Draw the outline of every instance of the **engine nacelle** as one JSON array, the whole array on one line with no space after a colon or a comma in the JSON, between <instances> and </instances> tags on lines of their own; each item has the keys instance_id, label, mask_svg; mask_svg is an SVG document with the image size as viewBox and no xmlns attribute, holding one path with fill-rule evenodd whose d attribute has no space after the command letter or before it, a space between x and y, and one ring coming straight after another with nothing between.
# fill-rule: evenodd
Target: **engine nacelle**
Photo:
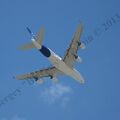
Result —
<instances>
[{"instance_id":1,"label":"engine nacelle","mask_svg":"<svg viewBox=\"0 0 120 120\"><path fill-rule=\"evenodd\" d=\"M44 81L41 79L39 79L35 81L37 82L35 83L39 84L43 84Z\"/></svg>"},{"instance_id":2,"label":"engine nacelle","mask_svg":"<svg viewBox=\"0 0 120 120\"><path fill-rule=\"evenodd\" d=\"M54 83L58 83L58 79L55 77L53 77L52 80Z\"/></svg>"},{"instance_id":3,"label":"engine nacelle","mask_svg":"<svg viewBox=\"0 0 120 120\"><path fill-rule=\"evenodd\" d=\"M77 62L81 63L82 61L82 60L79 56L75 55L75 58Z\"/></svg>"},{"instance_id":4,"label":"engine nacelle","mask_svg":"<svg viewBox=\"0 0 120 120\"><path fill-rule=\"evenodd\" d=\"M84 43L79 43L80 50L81 49L85 49L86 47Z\"/></svg>"}]
</instances>

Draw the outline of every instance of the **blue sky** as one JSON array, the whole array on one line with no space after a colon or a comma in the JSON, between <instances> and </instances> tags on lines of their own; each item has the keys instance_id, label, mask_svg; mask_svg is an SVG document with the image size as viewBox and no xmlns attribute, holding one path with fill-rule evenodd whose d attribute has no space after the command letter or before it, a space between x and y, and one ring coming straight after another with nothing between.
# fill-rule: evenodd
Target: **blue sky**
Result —
<instances>
[{"instance_id":1,"label":"blue sky","mask_svg":"<svg viewBox=\"0 0 120 120\"><path fill-rule=\"evenodd\" d=\"M50 120L111 120L115 119L116 120L120 120L120 93L119 95L120 87L120 77L119 73L120 69L120 53L119 55L120 47L120 33L119 35L120 27L120 4L119 0L100 0L102 1L94 0L32 0L0 0L0 39L1 37L0 52L1 57L0 62L0 109L0 120L33 120L35 119ZM18 51L16 48L25 43L30 42L30 37L26 30L26 27L29 26L36 35L40 27L45 27L45 32L44 39L43 43L57 53L58 55L63 56L66 49L72 38L77 26L79 22L82 22L84 26L84 30L82 35L81 40L85 42L86 46L86 51L79 50L78 55L82 57L83 61L83 64L75 63L75 68L82 73L86 81L84 85L79 84L71 78L66 76L59 76L58 78L60 82L56 85L51 83L50 79L45 79L45 83L42 85L36 85L35 83L24 81L26 82L13 80L13 76L16 75L25 73L40 69L51 65L47 59L42 56L37 50L22 51ZM93 37L90 39L91 35Z\"/></svg>"}]
</instances>

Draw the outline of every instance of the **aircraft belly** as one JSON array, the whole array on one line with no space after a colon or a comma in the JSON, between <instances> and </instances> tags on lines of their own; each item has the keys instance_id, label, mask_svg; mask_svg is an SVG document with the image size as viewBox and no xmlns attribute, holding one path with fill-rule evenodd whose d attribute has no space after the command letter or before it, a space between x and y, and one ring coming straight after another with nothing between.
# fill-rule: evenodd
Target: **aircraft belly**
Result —
<instances>
[{"instance_id":1,"label":"aircraft belly","mask_svg":"<svg viewBox=\"0 0 120 120\"><path fill-rule=\"evenodd\" d=\"M73 78L77 80L80 80L80 76L78 72L77 72L73 69L69 67L63 62L64 63L60 63L59 66L55 66L58 67L59 71L60 70L67 75L72 77Z\"/></svg>"},{"instance_id":2,"label":"aircraft belly","mask_svg":"<svg viewBox=\"0 0 120 120\"><path fill-rule=\"evenodd\" d=\"M75 70L66 65L61 58L54 53L50 52L52 53L50 57L49 58L50 62L59 70L65 74L72 77L73 78L77 80L80 80L80 77L79 72L78 72Z\"/></svg>"}]
</instances>

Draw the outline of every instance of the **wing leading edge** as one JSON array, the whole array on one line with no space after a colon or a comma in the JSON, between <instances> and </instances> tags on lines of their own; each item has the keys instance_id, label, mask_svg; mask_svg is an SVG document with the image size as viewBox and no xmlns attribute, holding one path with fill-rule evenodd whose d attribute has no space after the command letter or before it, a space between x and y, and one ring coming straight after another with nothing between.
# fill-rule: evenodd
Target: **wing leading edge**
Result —
<instances>
[{"instance_id":1,"label":"wing leading edge","mask_svg":"<svg viewBox=\"0 0 120 120\"><path fill-rule=\"evenodd\" d=\"M68 66L73 67L75 60L75 55L76 55L79 48L80 41L80 37L83 29L82 24L79 24L73 38L69 46L66 51L65 56L64 54L63 60Z\"/></svg>"}]
</instances>

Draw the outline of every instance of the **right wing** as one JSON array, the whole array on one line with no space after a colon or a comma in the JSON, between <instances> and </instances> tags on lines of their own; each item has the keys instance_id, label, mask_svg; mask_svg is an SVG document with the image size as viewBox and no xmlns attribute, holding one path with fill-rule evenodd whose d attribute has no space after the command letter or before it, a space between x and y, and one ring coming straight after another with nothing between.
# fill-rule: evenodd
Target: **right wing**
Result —
<instances>
[{"instance_id":1,"label":"right wing","mask_svg":"<svg viewBox=\"0 0 120 120\"><path fill-rule=\"evenodd\" d=\"M80 40L81 35L83 28L82 24L79 24L73 38L68 48L67 49L65 54L63 60L68 66L73 67L73 65L75 61L75 56L77 53L79 47L79 43L81 43Z\"/></svg>"},{"instance_id":2,"label":"right wing","mask_svg":"<svg viewBox=\"0 0 120 120\"><path fill-rule=\"evenodd\" d=\"M54 67L51 67L37 71L26 74L17 76L16 75L15 79L20 80L34 79L38 78L49 77L54 77L54 75L55 75L60 71L58 70Z\"/></svg>"}]
</instances>

